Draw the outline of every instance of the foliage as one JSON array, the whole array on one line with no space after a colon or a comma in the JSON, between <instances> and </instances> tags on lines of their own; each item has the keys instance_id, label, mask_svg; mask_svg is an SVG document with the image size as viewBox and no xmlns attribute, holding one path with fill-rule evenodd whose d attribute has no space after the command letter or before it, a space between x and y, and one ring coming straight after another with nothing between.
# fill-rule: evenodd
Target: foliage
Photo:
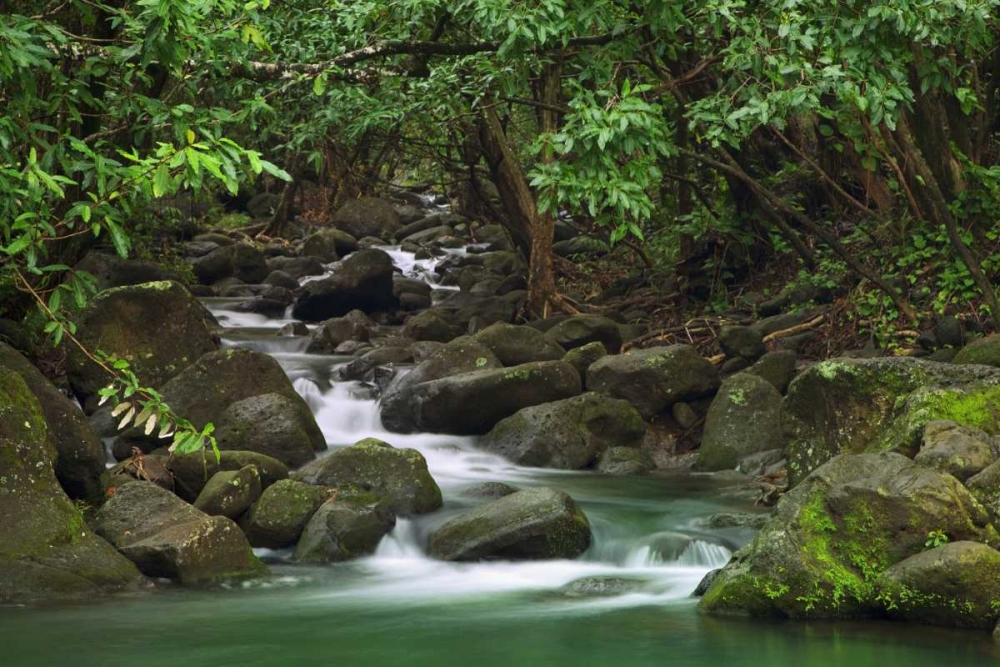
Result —
<instances>
[{"instance_id":1,"label":"foliage","mask_svg":"<svg viewBox=\"0 0 1000 667\"><path fill-rule=\"evenodd\" d=\"M948 536L941 530L935 530L928 533L927 539L925 543L925 548L936 548L944 545L949 542Z\"/></svg>"}]
</instances>

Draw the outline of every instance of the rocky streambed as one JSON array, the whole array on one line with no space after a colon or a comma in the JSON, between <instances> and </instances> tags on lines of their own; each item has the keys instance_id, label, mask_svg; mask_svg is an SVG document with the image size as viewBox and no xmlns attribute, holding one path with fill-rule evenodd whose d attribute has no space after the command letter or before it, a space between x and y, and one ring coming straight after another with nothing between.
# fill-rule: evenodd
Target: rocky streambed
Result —
<instances>
[{"instance_id":1,"label":"rocky streambed","mask_svg":"<svg viewBox=\"0 0 1000 667\"><path fill-rule=\"evenodd\" d=\"M766 349L761 341L787 314L723 332L724 372L686 345L620 351L635 332L625 317L593 313L516 325L524 294L523 266L500 228L478 227L445 211L398 211L377 204L291 246L253 247L225 235L207 234L186 244L198 283L188 284L155 265L92 254L84 263L107 287L81 316L80 341L129 359L134 369L195 425L214 422L222 458L172 454L138 428L119 433L95 394L107 381L87 357L70 351L67 380L83 412L12 348L0 344L0 430L3 440L0 516L0 579L0 635L20 664L48 664L72 655L104 664L89 632L144 618L135 649L144 662L214 664L212 655L263 665L336 656L437 663L446 658L600 665L629 650L630 664L658 663L677 652L703 664L740 663L735 638L767 637L775 660L806 658L834 639L826 629L810 644L800 630L709 619L735 614L767 618L868 619L843 627L851 660L902 659L920 665L953 653L954 635L913 634L886 619L991 631L1000 615L996 520L1000 497L993 405L1000 369L912 360L834 360L807 367L788 351ZM971 665L992 652L987 632L962 641ZM57 628L68 641L39 650L33 624ZM107 604L76 608L36 606L107 597ZM773 513L767 506L784 486L792 487Z\"/></svg>"}]
</instances>

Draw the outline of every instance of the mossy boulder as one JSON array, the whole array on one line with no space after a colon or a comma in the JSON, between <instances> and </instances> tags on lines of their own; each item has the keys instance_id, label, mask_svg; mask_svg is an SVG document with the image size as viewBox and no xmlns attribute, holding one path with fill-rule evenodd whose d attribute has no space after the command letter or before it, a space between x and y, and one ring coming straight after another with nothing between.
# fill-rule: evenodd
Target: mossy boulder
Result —
<instances>
[{"instance_id":1,"label":"mossy boulder","mask_svg":"<svg viewBox=\"0 0 1000 667\"><path fill-rule=\"evenodd\" d=\"M914 555L894 565L884 572L879 582L880 598L891 618L937 626L993 629L1000 617L1000 552L986 544L970 541L959 541L946 544Z\"/></svg>"},{"instance_id":2,"label":"mossy boulder","mask_svg":"<svg viewBox=\"0 0 1000 667\"><path fill-rule=\"evenodd\" d=\"M584 468L593 464L603 451L611 447L638 447L647 427L638 412L626 401L611 398L595 393L586 394L522 409L497 423L479 442L482 448L501 455L520 465L570 469Z\"/></svg>"},{"instance_id":3,"label":"mossy boulder","mask_svg":"<svg viewBox=\"0 0 1000 667\"><path fill-rule=\"evenodd\" d=\"M276 549L290 546L296 542L311 517L330 495L329 491L321 487L293 480L287 479L278 482L267 488L242 519L240 524L252 546Z\"/></svg>"},{"instance_id":4,"label":"mossy boulder","mask_svg":"<svg viewBox=\"0 0 1000 667\"><path fill-rule=\"evenodd\" d=\"M629 401L633 404L644 418L648 419L679 401L686 401L711 395L719 388L720 380L718 372L710 362L699 355L694 348L684 345L674 345L632 351L628 354L607 356L598 360L587 371L587 389Z\"/></svg>"},{"instance_id":5,"label":"mossy boulder","mask_svg":"<svg viewBox=\"0 0 1000 667\"><path fill-rule=\"evenodd\" d=\"M1000 335L993 335L973 341L959 350L952 360L953 364L976 364L994 367L1000 367Z\"/></svg>"},{"instance_id":6,"label":"mossy boulder","mask_svg":"<svg viewBox=\"0 0 1000 667\"><path fill-rule=\"evenodd\" d=\"M782 397L776 388L764 379L748 373L737 373L723 382L707 413L698 459L697 468L707 471L734 470L744 458L759 452L776 449L781 450L785 446L781 420Z\"/></svg>"},{"instance_id":7,"label":"mossy boulder","mask_svg":"<svg viewBox=\"0 0 1000 667\"><path fill-rule=\"evenodd\" d=\"M751 366L746 372L762 378L769 382L782 394L786 392L797 371L797 354L790 350L780 350L767 353Z\"/></svg>"},{"instance_id":8,"label":"mossy boulder","mask_svg":"<svg viewBox=\"0 0 1000 667\"><path fill-rule=\"evenodd\" d=\"M1000 402L1000 371L985 366L944 364L908 358L883 359L839 359L818 363L797 376L790 386L784 402L784 414L790 482L794 485L826 461L840 453L855 452L899 451L911 455L916 452L925 426L931 421L946 420L992 432L996 429L993 406Z\"/></svg>"},{"instance_id":9,"label":"mossy boulder","mask_svg":"<svg viewBox=\"0 0 1000 667\"><path fill-rule=\"evenodd\" d=\"M297 319L314 322L344 315L353 310L360 310L367 313L388 311L398 307L398 299L393 293L393 279L394 267L391 257L380 249L367 249L354 252L338 264L331 276L307 283L302 289L293 307L292 315Z\"/></svg>"},{"instance_id":10,"label":"mossy boulder","mask_svg":"<svg viewBox=\"0 0 1000 667\"><path fill-rule=\"evenodd\" d=\"M205 255L197 258L192 263L192 270L202 285L211 285L226 278L235 278L247 284L258 284L263 282L270 272L266 259L260 251L248 244L238 243L217 248Z\"/></svg>"},{"instance_id":11,"label":"mossy boulder","mask_svg":"<svg viewBox=\"0 0 1000 667\"><path fill-rule=\"evenodd\" d=\"M456 374L478 370L499 368L503 365L490 350L480 343L467 337L462 337L446 344L434 352L410 372L394 379L384 391L380 405L381 418L385 427L391 431L406 433L417 430L415 406L413 399L414 389L421 384Z\"/></svg>"},{"instance_id":12,"label":"mossy boulder","mask_svg":"<svg viewBox=\"0 0 1000 667\"><path fill-rule=\"evenodd\" d=\"M94 297L79 317L76 337L87 350L104 352L125 359L145 386L159 388L203 355L216 349L217 345L208 324L211 316L186 288L177 282L165 281L107 289ZM108 373L73 344L67 347L67 374L71 387L89 413L96 409L98 391L109 383Z\"/></svg>"},{"instance_id":13,"label":"mossy boulder","mask_svg":"<svg viewBox=\"0 0 1000 667\"><path fill-rule=\"evenodd\" d=\"M424 311L408 317L402 331L403 335L416 341L434 341L446 343L457 337L461 332L432 311Z\"/></svg>"},{"instance_id":14,"label":"mossy boulder","mask_svg":"<svg viewBox=\"0 0 1000 667\"><path fill-rule=\"evenodd\" d=\"M306 237L303 242L301 251L302 255L318 257L327 262L337 261L341 255L356 249L356 239L349 234L340 230L329 228L320 230ZM345 253L340 251L346 249L344 241L349 237L354 241L355 247ZM342 246L339 250L337 245Z\"/></svg>"},{"instance_id":15,"label":"mossy boulder","mask_svg":"<svg viewBox=\"0 0 1000 667\"><path fill-rule=\"evenodd\" d=\"M429 472L423 455L415 449L398 449L380 440L369 438L348 447L336 451L307 465L295 474L294 478L305 483L340 489L338 496L343 499L355 499L366 494L385 503L396 515L405 516L428 513L442 506L442 497L440 489Z\"/></svg>"},{"instance_id":16,"label":"mossy boulder","mask_svg":"<svg viewBox=\"0 0 1000 667\"><path fill-rule=\"evenodd\" d=\"M566 352L562 360L571 365L578 371L585 386L587 386L587 371L590 366L600 359L608 355L608 351L602 342L592 342L577 348L572 349Z\"/></svg>"},{"instance_id":17,"label":"mossy boulder","mask_svg":"<svg viewBox=\"0 0 1000 667\"><path fill-rule=\"evenodd\" d=\"M492 351L504 366L513 366L532 362L561 360L566 353L562 346L545 336L543 332L528 326L516 325L505 323L495 323L477 333L474 338Z\"/></svg>"},{"instance_id":18,"label":"mossy boulder","mask_svg":"<svg viewBox=\"0 0 1000 667\"><path fill-rule=\"evenodd\" d=\"M468 511L448 521L430 535L427 552L431 556L442 560L455 561L504 560L530 560L574 558L586 551L592 540L591 529L586 516L572 498L564 492L549 488L535 488L517 492Z\"/></svg>"},{"instance_id":19,"label":"mossy boulder","mask_svg":"<svg viewBox=\"0 0 1000 667\"><path fill-rule=\"evenodd\" d=\"M241 443L260 445L260 452L271 455L282 450L279 442L264 448L268 436L288 433L299 434L299 439L308 442L312 451L325 450L325 440L306 403L295 391L289 379L276 360L264 353L242 348L229 348L204 355L161 388L162 399L178 414L189 420L199 429L209 422L214 423L219 431L226 429L225 449L237 450ZM130 455L133 445L147 452L163 444L154 435L148 437L139 429L132 429L116 439L113 452L119 460ZM254 397L269 397L262 401L240 403ZM253 433L259 427L260 433Z\"/></svg>"},{"instance_id":20,"label":"mossy boulder","mask_svg":"<svg viewBox=\"0 0 1000 667\"><path fill-rule=\"evenodd\" d=\"M417 431L463 434L484 434L500 421L524 408L567 398L580 394L582 388L579 376L573 367L561 361L529 363L503 369L481 370L455 375L415 385L411 394Z\"/></svg>"},{"instance_id":21,"label":"mossy boulder","mask_svg":"<svg viewBox=\"0 0 1000 667\"><path fill-rule=\"evenodd\" d=\"M142 578L135 567L89 529L82 516L60 487L54 472L56 450L42 409L26 383L14 369L0 364L0 518L0 604L18 604L39 601L86 599L136 586Z\"/></svg>"},{"instance_id":22,"label":"mossy boulder","mask_svg":"<svg viewBox=\"0 0 1000 667\"><path fill-rule=\"evenodd\" d=\"M597 315L579 315L562 320L546 332L545 336L568 351L593 342L601 342L610 353L617 354L621 349L623 342L622 334L617 323L609 318Z\"/></svg>"},{"instance_id":23,"label":"mossy boulder","mask_svg":"<svg viewBox=\"0 0 1000 667\"><path fill-rule=\"evenodd\" d=\"M725 326L720 329L718 336L718 342L723 353L732 358L741 358L753 361L763 356L766 351L762 335L759 330L746 326L734 326Z\"/></svg>"},{"instance_id":24,"label":"mossy boulder","mask_svg":"<svg viewBox=\"0 0 1000 667\"><path fill-rule=\"evenodd\" d=\"M749 545L738 551L723 569L701 601L701 609L708 613L801 618L845 618L874 615L882 610L876 586L880 575L895 563L923 551L929 532L941 530L953 539L995 542L999 539L986 511L954 477L913 463L910 459L895 453L839 455L818 468L781 499L774 514Z\"/></svg>"},{"instance_id":25,"label":"mossy boulder","mask_svg":"<svg viewBox=\"0 0 1000 667\"><path fill-rule=\"evenodd\" d=\"M343 342L352 341L366 342L370 340L375 324L367 315L360 311L354 310L341 317L333 318L325 321L313 332L311 341L307 351L311 353L332 354Z\"/></svg>"},{"instance_id":26,"label":"mossy boulder","mask_svg":"<svg viewBox=\"0 0 1000 667\"><path fill-rule=\"evenodd\" d=\"M251 465L236 471L221 471L212 476L194 503L196 508L211 516L224 516L234 520L243 515L260 496L262 492L260 474L255 466Z\"/></svg>"},{"instance_id":27,"label":"mossy boulder","mask_svg":"<svg viewBox=\"0 0 1000 667\"><path fill-rule=\"evenodd\" d=\"M1000 458L1000 452L996 441L980 429L962 426L950 421L935 421L927 424L924 429L920 449L914 459L919 464L934 468L950 474L963 482L985 469Z\"/></svg>"},{"instance_id":28,"label":"mossy boulder","mask_svg":"<svg viewBox=\"0 0 1000 667\"><path fill-rule=\"evenodd\" d=\"M325 439L305 401L299 397L284 393L269 393L246 398L229 405L216 421L216 438L220 450L252 451L270 456L293 468L303 465L314 458L316 452L326 450Z\"/></svg>"},{"instance_id":29,"label":"mossy boulder","mask_svg":"<svg viewBox=\"0 0 1000 667\"><path fill-rule=\"evenodd\" d=\"M103 290L116 287L171 280L182 282L181 277L175 272L168 270L153 262L141 260L123 258L115 254L97 251L90 251L75 265L74 270L87 272L94 277L97 290Z\"/></svg>"},{"instance_id":30,"label":"mossy boulder","mask_svg":"<svg viewBox=\"0 0 1000 667\"><path fill-rule=\"evenodd\" d=\"M18 374L38 401L43 413L56 450L55 473L63 489L69 497L97 504L103 501L108 479L104 446L78 406L61 393L38 369L12 347L0 342L0 366Z\"/></svg>"},{"instance_id":31,"label":"mossy boulder","mask_svg":"<svg viewBox=\"0 0 1000 667\"><path fill-rule=\"evenodd\" d=\"M266 568L254 555L243 533L233 521L223 516L209 516L188 504L170 492L148 482L137 482L120 487L95 516L94 529L148 576L172 579L186 585L206 585L259 576L266 574Z\"/></svg>"},{"instance_id":32,"label":"mossy boulder","mask_svg":"<svg viewBox=\"0 0 1000 667\"><path fill-rule=\"evenodd\" d=\"M219 471L236 471L251 465L258 470L263 491L279 481L289 478L288 467L279 460L256 452L238 451L221 451L218 462L212 452L200 452L187 454L169 453L164 450L155 450L155 454L161 454L174 478L174 490L182 498L190 502L194 502L210 479Z\"/></svg>"},{"instance_id":33,"label":"mossy boulder","mask_svg":"<svg viewBox=\"0 0 1000 667\"><path fill-rule=\"evenodd\" d=\"M389 509L380 503L364 504L340 501L333 501L324 504L315 512L307 524L295 549L295 560L302 562L338 562L348 560L373 553L384 536L395 527L395 517Z\"/></svg>"},{"instance_id":34,"label":"mossy boulder","mask_svg":"<svg viewBox=\"0 0 1000 667\"><path fill-rule=\"evenodd\" d=\"M358 239L365 237L376 237L380 239L388 240L394 237L401 227L399 217L391 203L381 199L373 198L365 198L348 202L336 211L332 221L334 226Z\"/></svg>"},{"instance_id":35,"label":"mossy boulder","mask_svg":"<svg viewBox=\"0 0 1000 667\"><path fill-rule=\"evenodd\" d=\"M596 471L608 475L623 476L640 475L648 472L653 469L655 465L649 453L642 449L631 447L615 446L604 450L599 457L596 466Z\"/></svg>"}]
</instances>

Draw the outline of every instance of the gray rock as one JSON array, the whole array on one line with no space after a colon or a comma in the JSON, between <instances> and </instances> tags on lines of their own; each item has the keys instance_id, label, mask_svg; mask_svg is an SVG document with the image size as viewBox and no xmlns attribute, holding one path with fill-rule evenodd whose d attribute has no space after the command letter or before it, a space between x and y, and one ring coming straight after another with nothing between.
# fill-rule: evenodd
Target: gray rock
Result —
<instances>
[{"instance_id":1,"label":"gray rock","mask_svg":"<svg viewBox=\"0 0 1000 667\"><path fill-rule=\"evenodd\" d=\"M504 366L514 366L532 362L561 360L566 354L565 350L557 343L546 337L544 333L527 326L520 326L504 323L496 323L475 334L474 339L492 351Z\"/></svg>"},{"instance_id":2,"label":"gray rock","mask_svg":"<svg viewBox=\"0 0 1000 667\"><path fill-rule=\"evenodd\" d=\"M277 482L267 488L242 519L240 525L252 546L275 549L286 547L296 543L309 520L317 510L330 496L331 492L321 487L289 479L285 479Z\"/></svg>"},{"instance_id":3,"label":"gray rock","mask_svg":"<svg viewBox=\"0 0 1000 667\"><path fill-rule=\"evenodd\" d=\"M782 396L770 383L755 375L741 373L730 377L721 386L707 413L697 467L702 470L710 471L734 469L745 457L767 450L784 450L784 437L781 420Z\"/></svg>"},{"instance_id":4,"label":"gray rock","mask_svg":"<svg viewBox=\"0 0 1000 667\"><path fill-rule=\"evenodd\" d=\"M383 250L369 249L352 253L340 263L332 276L306 283L292 310L294 318L306 321L319 321L344 315L355 309L368 313L391 310L399 304L393 292L393 264L391 258Z\"/></svg>"},{"instance_id":5,"label":"gray rock","mask_svg":"<svg viewBox=\"0 0 1000 667\"><path fill-rule=\"evenodd\" d=\"M935 421L927 424L924 428L920 450L914 458L915 462L950 474L963 482L985 469L1000 458L997 443L989 436L979 429L961 426L953 421Z\"/></svg>"},{"instance_id":6,"label":"gray rock","mask_svg":"<svg viewBox=\"0 0 1000 667\"><path fill-rule=\"evenodd\" d=\"M348 560L373 553L381 540L395 525L395 516L385 507L378 503L367 505L338 501L324 503L314 514L305 528L295 550L295 559L301 562L336 562Z\"/></svg>"},{"instance_id":7,"label":"gray rock","mask_svg":"<svg viewBox=\"0 0 1000 667\"><path fill-rule=\"evenodd\" d=\"M617 323L606 317L594 315L579 315L564 320L560 322L546 332L547 337L567 350L577 348L593 342L601 342L610 353L616 354L620 351L623 342L622 335Z\"/></svg>"},{"instance_id":8,"label":"gray rock","mask_svg":"<svg viewBox=\"0 0 1000 667\"><path fill-rule=\"evenodd\" d=\"M398 214L390 203L380 199L368 198L348 202L335 212L333 219L334 226L359 239L366 237L391 238L400 230L400 223Z\"/></svg>"},{"instance_id":9,"label":"gray rock","mask_svg":"<svg viewBox=\"0 0 1000 667\"><path fill-rule=\"evenodd\" d=\"M242 516L260 496L262 492L260 474L255 466L251 465L236 471L221 471L212 476L194 503L195 507L210 516L223 516L235 520Z\"/></svg>"}]
</instances>

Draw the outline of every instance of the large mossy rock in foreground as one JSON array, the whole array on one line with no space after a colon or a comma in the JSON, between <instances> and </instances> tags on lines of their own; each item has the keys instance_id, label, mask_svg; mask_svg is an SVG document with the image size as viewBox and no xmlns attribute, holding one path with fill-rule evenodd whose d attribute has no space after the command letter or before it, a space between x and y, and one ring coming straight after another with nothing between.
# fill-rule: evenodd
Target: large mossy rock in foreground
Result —
<instances>
[{"instance_id":1,"label":"large mossy rock in foreground","mask_svg":"<svg viewBox=\"0 0 1000 667\"><path fill-rule=\"evenodd\" d=\"M994 406L1000 403L1000 370L976 365L961 366L902 358L868 360L856 359L832 360L819 363L799 375L790 386L784 404L790 482L793 486L818 467L838 454L897 450L911 455L916 452L925 424L937 420L950 420L962 425L993 432L995 428Z\"/></svg>"},{"instance_id":2,"label":"large mossy rock in foreground","mask_svg":"<svg viewBox=\"0 0 1000 667\"><path fill-rule=\"evenodd\" d=\"M428 432L471 435L485 433L501 420L525 408L571 397L581 393L581 383L579 375L573 367L562 361L529 363L502 369L474 371L419 384L413 387L412 398L417 430Z\"/></svg>"},{"instance_id":3,"label":"large mossy rock in foreground","mask_svg":"<svg viewBox=\"0 0 1000 667\"><path fill-rule=\"evenodd\" d=\"M292 545L297 541L310 518L330 495L329 491L321 487L293 480L282 480L269 487L243 518L240 524L252 546L276 549Z\"/></svg>"},{"instance_id":4,"label":"large mossy rock in foreground","mask_svg":"<svg viewBox=\"0 0 1000 667\"><path fill-rule=\"evenodd\" d=\"M480 442L481 447L501 455L518 464L527 466L575 469L588 467L608 448L617 446L636 447L640 444L646 429L645 423L637 411L626 401L611 398L591 392L567 399L526 408L499 422Z\"/></svg>"},{"instance_id":5,"label":"large mossy rock in foreground","mask_svg":"<svg viewBox=\"0 0 1000 667\"><path fill-rule=\"evenodd\" d=\"M78 320L77 340L89 351L99 351L125 359L145 386L159 388L204 354L215 350L217 346L208 324L211 316L186 288L176 282L164 281L109 289L100 293L91 301ZM97 391L110 383L106 371L95 363L74 344L67 347L67 374L74 392L88 411L96 409Z\"/></svg>"},{"instance_id":6,"label":"large mossy rock in foreground","mask_svg":"<svg viewBox=\"0 0 1000 667\"><path fill-rule=\"evenodd\" d=\"M979 542L961 541L947 544L912 556L894 565L883 574L879 584L881 594L891 618L939 626L993 629L1000 617L1000 551Z\"/></svg>"},{"instance_id":7,"label":"large mossy rock in foreground","mask_svg":"<svg viewBox=\"0 0 1000 667\"><path fill-rule=\"evenodd\" d=\"M104 446L78 406L61 393L38 369L12 347L0 342L0 368L6 368L18 374L38 401L50 431L56 450L55 474L64 491L72 498L98 504L103 501L108 478Z\"/></svg>"},{"instance_id":8,"label":"large mossy rock in foreground","mask_svg":"<svg viewBox=\"0 0 1000 667\"><path fill-rule=\"evenodd\" d=\"M187 454L170 453L166 448L155 450L155 454L164 458L165 464L174 476L174 491L182 498L193 503L209 481L219 471L236 471L251 465L256 468L260 476L262 490L266 489L281 480L287 479L289 471L287 466L279 460L256 452L238 451L221 451L217 461L215 453L205 451Z\"/></svg>"},{"instance_id":9,"label":"large mossy rock in foreground","mask_svg":"<svg viewBox=\"0 0 1000 667\"><path fill-rule=\"evenodd\" d=\"M697 468L707 471L732 470L746 457L759 452L784 448L784 440L781 423L782 396L772 384L758 376L747 373L737 373L723 382L707 413L702 440L698 455Z\"/></svg>"},{"instance_id":10,"label":"large mossy rock in foreground","mask_svg":"<svg viewBox=\"0 0 1000 667\"><path fill-rule=\"evenodd\" d=\"M295 479L310 484L338 488L337 497L346 500L360 500L368 498L381 501L397 515L404 516L428 513L442 506L442 497L440 489L428 471L426 460L416 449L396 449L389 444L373 438L368 438L308 464L294 475Z\"/></svg>"},{"instance_id":11,"label":"large mossy rock in foreground","mask_svg":"<svg viewBox=\"0 0 1000 667\"><path fill-rule=\"evenodd\" d=\"M178 414L189 420L199 429L210 422L215 424L221 447L231 450L250 450L277 458L289 465L296 465L311 457L312 453L326 448L325 439L305 401L296 392L279 363L267 354L242 348L230 348L206 354L161 388L162 399ZM154 434L148 436L135 427L116 439L113 451L119 460L129 455L133 445L148 452L163 444ZM254 402L246 399L260 398Z\"/></svg>"},{"instance_id":12,"label":"large mossy rock in foreground","mask_svg":"<svg viewBox=\"0 0 1000 667\"><path fill-rule=\"evenodd\" d=\"M719 373L710 362L699 355L694 348L684 345L674 345L632 351L628 354L607 356L598 360L587 370L587 389L630 401L646 419L679 402L711 395L720 385Z\"/></svg>"},{"instance_id":13,"label":"large mossy rock in foreground","mask_svg":"<svg viewBox=\"0 0 1000 667\"><path fill-rule=\"evenodd\" d=\"M266 568L254 555L243 533L233 521L222 516L209 516L183 501L170 492L148 482L136 482L121 486L96 515L94 522L95 531L111 543L146 575L176 580L185 585L204 585L258 576L266 574Z\"/></svg>"},{"instance_id":14,"label":"large mossy rock in foreground","mask_svg":"<svg viewBox=\"0 0 1000 667\"><path fill-rule=\"evenodd\" d=\"M429 540L428 553L435 558L452 561L503 560L534 560L578 557L589 547L592 537L588 520L572 498L563 492L548 488L536 488L517 492L473 509L450 520L432 533Z\"/></svg>"},{"instance_id":15,"label":"large mossy rock in foreground","mask_svg":"<svg viewBox=\"0 0 1000 667\"><path fill-rule=\"evenodd\" d=\"M953 539L996 543L999 538L985 510L954 477L913 463L910 459L895 453L840 455L819 468L782 498L773 516L749 545L735 553L702 599L701 610L711 613L764 616L848 618L876 614L884 609L877 592L878 577L891 566L924 550L929 532L942 531Z\"/></svg>"},{"instance_id":16,"label":"large mossy rock in foreground","mask_svg":"<svg viewBox=\"0 0 1000 667\"><path fill-rule=\"evenodd\" d=\"M61 489L54 473L55 449L40 406L26 384L13 369L0 365L0 604L5 604L93 597L123 589L138 583L142 579L136 568L105 542L90 532L81 515Z\"/></svg>"}]
</instances>

